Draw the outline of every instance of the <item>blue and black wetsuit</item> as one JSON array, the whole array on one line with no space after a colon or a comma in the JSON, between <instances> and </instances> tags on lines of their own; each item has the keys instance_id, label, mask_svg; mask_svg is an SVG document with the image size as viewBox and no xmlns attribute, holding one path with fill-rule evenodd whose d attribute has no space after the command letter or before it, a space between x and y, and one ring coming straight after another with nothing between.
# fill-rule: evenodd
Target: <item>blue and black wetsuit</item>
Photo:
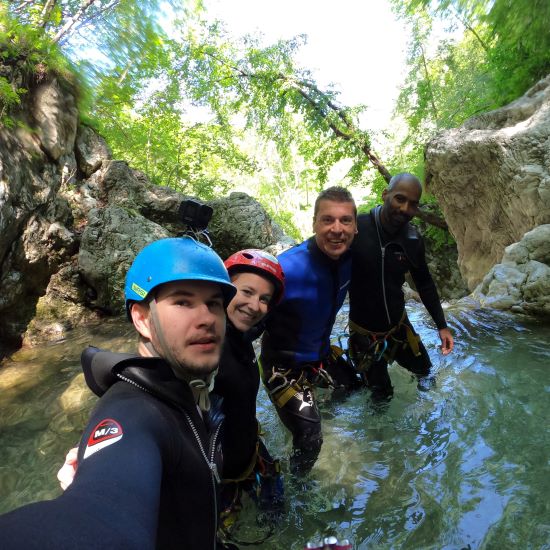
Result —
<instances>
[{"instance_id":1,"label":"blue and black wetsuit","mask_svg":"<svg viewBox=\"0 0 550 550\"><path fill-rule=\"evenodd\" d=\"M381 206L357 217L358 232L351 247L352 255L352 273L350 289L350 353L358 367L364 372L368 385L372 387L375 397L391 396L393 390L387 370L388 361L395 361L420 377L428 375L432 366L427 351L406 316L403 288L406 273L410 273L422 301L439 329L447 327L437 290L425 260L424 241L412 224L407 223L395 234L386 233L379 219Z\"/></svg>"},{"instance_id":2,"label":"blue and black wetsuit","mask_svg":"<svg viewBox=\"0 0 550 550\"><path fill-rule=\"evenodd\" d=\"M290 459L294 468L305 471L313 465L320 451L322 440L320 417L312 387L319 378L319 373L327 370L339 382L338 375L342 376L342 383L349 382L342 368L333 370L329 360L330 350L330 337L336 316L346 297L351 276L351 256L348 252L337 260L332 260L318 248L314 236L308 240L282 253L278 258L285 274L285 294L282 301L266 320L266 329L262 339L261 360L264 382L281 420L293 435L294 456Z\"/></svg>"},{"instance_id":3,"label":"blue and black wetsuit","mask_svg":"<svg viewBox=\"0 0 550 550\"><path fill-rule=\"evenodd\" d=\"M216 548L217 510L217 486L216 477L221 451L219 436L221 416L202 419L188 385L176 378L168 365L161 359L109 353L89 348L83 354L83 367L88 384L95 393L102 396L94 410L81 440L78 453L79 466L74 481L66 491L55 500L28 505L0 517L1 548L6 549L91 549L120 548L147 549Z\"/></svg>"}]
</instances>

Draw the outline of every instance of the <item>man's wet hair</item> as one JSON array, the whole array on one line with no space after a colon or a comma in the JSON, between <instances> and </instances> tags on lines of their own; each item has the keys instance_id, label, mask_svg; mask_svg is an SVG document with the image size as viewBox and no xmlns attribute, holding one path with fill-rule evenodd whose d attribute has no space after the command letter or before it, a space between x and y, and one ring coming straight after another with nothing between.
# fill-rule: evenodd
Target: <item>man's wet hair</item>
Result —
<instances>
[{"instance_id":1,"label":"man's wet hair","mask_svg":"<svg viewBox=\"0 0 550 550\"><path fill-rule=\"evenodd\" d=\"M402 172L394 175L390 180L387 187L387 191L392 191L399 182L404 179L410 180L415 182L418 186L422 193L422 185L420 179L415 175L411 173L406 172Z\"/></svg>"},{"instance_id":2,"label":"man's wet hair","mask_svg":"<svg viewBox=\"0 0 550 550\"><path fill-rule=\"evenodd\" d=\"M357 218L357 208L353 197L349 190L343 187L339 186L333 186L324 190L320 193L316 199L314 207L314 214L313 219L315 220L317 216L319 209L319 205L322 200L327 200L335 202L352 202L354 209L354 217Z\"/></svg>"}]
</instances>

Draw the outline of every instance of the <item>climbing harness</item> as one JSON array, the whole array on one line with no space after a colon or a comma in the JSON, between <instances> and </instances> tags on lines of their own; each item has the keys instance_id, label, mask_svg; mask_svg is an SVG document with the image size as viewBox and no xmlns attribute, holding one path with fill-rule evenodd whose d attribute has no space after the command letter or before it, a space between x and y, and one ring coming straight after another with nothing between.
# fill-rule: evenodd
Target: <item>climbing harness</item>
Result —
<instances>
[{"instance_id":1,"label":"climbing harness","mask_svg":"<svg viewBox=\"0 0 550 550\"><path fill-rule=\"evenodd\" d=\"M279 409L284 407L293 397L300 393L306 395L309 393L314 393L314 386L327 387L333 389L337 387L333 379L323 366L323 362L317 363L310 363L300 366L300 370L292 369L283 370L275 366L273 367L271 376L267 381L268 394L271 400Z\"/></svg>"},{"instance_id":2,"label":"climbing harness","mask_svg":"<svg viewBox=\"0 0 550 550\"><path fill-rule=\"evenodd\" d=\"M352 337L349 347L349 354L357 370L363 375L370 367L374 363L384 358L388 362L393 361L396 353L400 346L404 349L408 346L416 357L421 355L419 344L420 338L406 321L406 311L404 311L399 323L386 332L376 332L367 330L350 320L349 323L350 332ZM403 327L405 330L405 339L399 339L396 335ZM354 345L353 340L355 335L359 335L362 338Z\"/></svg>"}]
</instances>

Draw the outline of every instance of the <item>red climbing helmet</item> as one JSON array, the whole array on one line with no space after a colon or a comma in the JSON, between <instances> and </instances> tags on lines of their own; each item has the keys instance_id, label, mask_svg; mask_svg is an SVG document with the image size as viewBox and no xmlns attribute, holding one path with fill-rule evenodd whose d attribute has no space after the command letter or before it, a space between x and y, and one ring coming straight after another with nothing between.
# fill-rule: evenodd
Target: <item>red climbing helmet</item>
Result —
<instances>
[{"instance_id":1,"label":"red climbing helmet","mask_svg":"<svg viewBox=\"0 0 550 550\"><path fill-rule=\"evenodd\" d=\"M281 266L278 260L270 254L258 249L247 249L235 253L225 260L224 264L230 275L240 272L252 272L268 278L274 284L275 288L272 305L277 305L282 299L284 292L284 274Z\"/></svg>"}]
</instances>

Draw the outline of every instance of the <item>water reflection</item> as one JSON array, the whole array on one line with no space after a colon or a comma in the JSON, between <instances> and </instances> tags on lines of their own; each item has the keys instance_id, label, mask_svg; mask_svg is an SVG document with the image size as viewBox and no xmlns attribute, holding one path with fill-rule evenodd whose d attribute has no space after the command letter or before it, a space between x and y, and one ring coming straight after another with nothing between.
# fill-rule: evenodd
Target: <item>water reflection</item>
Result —
<instances>
[{"instance_id":1,"label":"water reflection","mask_svg":"<svg viewBox=\"0 0 550 550\"><path fill-rule=\"evenodd\" d=\"M422 308L413 307L409 313L433 360L438 382L431 392L419 392L410 373L394 365L390 369L396 395L384 410L372 406L367 389L333 402L327 392L321 396L325 442L315 468L307 478L299 481L286 475L288 510L270 537L258 545L265 549L302 548L304 541L335 533L353 540L358 548L381 549L550 548L549 460L548 407L550 351L547 344L550 328L496 313L454 308L446 312L456 339L456 350L446 358L437 353L439 340ZM4 362L0 374L0 439L0 512L33 500L59 495L55 474L67 449L75 444L95 399L84 387L79 365L80 351L89 344L121 351L134 349L134 333L125 322L110 321L87 331L75 331L66 342L21 352ZM270 448L276 456L288 457L292 440L276 416L264 391L260 390L259 415ZM241 540L258 541L271 532L273 527L259 522L253 505L245 508L237 535ZM336 328L335 336L346 329L344 315Z\"/></svg>"}]
</instances>

